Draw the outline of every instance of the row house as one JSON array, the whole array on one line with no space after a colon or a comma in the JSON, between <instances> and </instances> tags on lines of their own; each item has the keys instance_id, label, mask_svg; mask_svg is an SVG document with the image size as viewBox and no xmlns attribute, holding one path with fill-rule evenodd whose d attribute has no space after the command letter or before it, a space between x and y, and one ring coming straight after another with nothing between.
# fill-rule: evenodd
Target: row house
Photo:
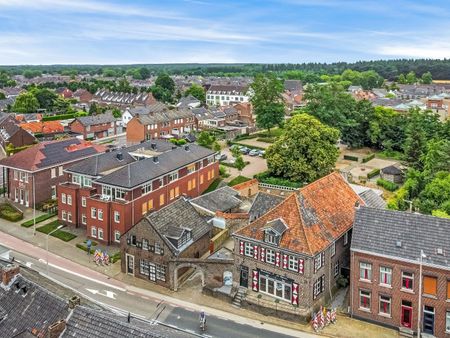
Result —
<instances>
[{"instance_id":1,"label":"row house","mask_svg":"<svg viewBox=\"0 0 450 338\"><path fill-rule=\"evenodd\" d=\"M341 274L346 274L350 264L349 247L355 209L355 205L364 203L339 173L332 173L308 185L291 195L251 223L234 233L235 281L240 287L248 289L248 297L254 297L259 293L299 307L306 312L310 312L328 299L336 289L336 281ZM251 210L252 218L257 210ZM266 208L262 202L262 210Z\"/></svg>"},{"instance_id":2,"label":"row house","mask_svg":"<svg viewBox=\"0 0 450 338\"><path fill-rule=\"evenodd\" d=\"M146 140L177 137L175 138L180 138L185 134L190 133L197 129L194 114L188 109L172 109L174 110L164 109L166 110L151 112L144 115L137 113L127 124L127 142L140 142Z\"/></svg>"},{"instance_id":3,"label":"row house","mask_svg":"<svg viewBox=\"0 0 450 338\"><path fill-rule=\"evenodd\" d=\"M79 103L86 104L90 102L93 98L93 94L91 94L88 90L80 88L73 93L73 98L75 98Z\"/></svg>"},{"instance_id":4,"label":"row house","mask_svg":"<svg viewBox=\"0 0 450 338\"><path fill-rule=\"evenodd\" d=\"M50 199L56 199L56 188L58 184L67 181L67 175L63 170L76 162L105 151L105 147L100 145L95 145L76 138L62 140L43 142L17 153L0 161L0 165L3 169L4 177L8 177L6 185L8 198L27 207L39 204Z\"/></svg>"},{"instance_id":5,"label":"row house","mask_svg":"<svg viewBox=\"0 0 450 338\"><path fill-rule=\"evenodd\" d=\"M105 137L112 136L116 135L122 132L122 128L119 124L120 119L113 116L112 112L105 112L105 113L97 115L77 117L75 120L69 123L69 127L71 132L83 135L83 139L97 139Z\"/></svg>"},{"instance_id":6,"label":"row house","mask_svg":"<svg viewBox=\"0 0 450 338\"><path fill-rule=\"evenodd\" d=\"M147 213L157 210L171 203L182 194L192 198L201 195L218 175L219 166L214 157L215 153L209 149L195 145L176 147L167 142L159 141L152 141L114 151L90 160L89 163L81 163L67 170L69 174L69 181L58 186L59 218L63 223L74 226L86 228L87 236L107 244L118 243L121 235L142 219Z\"/></svg>"},{"instance_id":7,"label":"row house","mask_svg":"<svg viewBox=\"0 0 450 338\"><path fill-rule=\"evenodd\" d=\"M208 105L215 106L227 106L231 104L236 103L249 102L250 95L249 86L233 85L220 85L212 84L208 89L206 93L206 101Z\"/></svg>"},{"instance_id":8,"label":"row house","mask_svg":"<svg viewBox=\"0 0 450 338\"><path fill-rule=\"evenodd\" d=\"M91 102L95 102L102 105L125 106L130 106L143 105L143 106L155 104L156 100L151 93L143 92L145 93L135 93L111 92L105 89L101 89L96 92Z\"/></svg>"},{"instance_id":9,"label":"row house","mask_svg":"<svg viewBox=\"0 0 450 338\"><path fill-rule=\"evenodd\" d=\"M172 203L155 212L151 213L145 217L122 236L120 245L122 258L121 263L122 272L169 288L174 289L176 276L183 274L188 268L181 268L175 273L176 268L174 261L179 258L199 258L208 252L212 230L212 226L205 219L189 202L186 198L180 197Z\"/></svg>"},{"instance_id":10,"label":"row house","mask_svg":"<svg viewBox=\"0 0 450 338\"><path fill-rule=\"evenodd\" d=\"M420 337L450 337L450 266L448 258L450 251L450 220L421 214L361 207L356 211L351 248L351 257L350 304L352 317L394 328L411 337L420 330Z\"/></svg>"}]
</instances>

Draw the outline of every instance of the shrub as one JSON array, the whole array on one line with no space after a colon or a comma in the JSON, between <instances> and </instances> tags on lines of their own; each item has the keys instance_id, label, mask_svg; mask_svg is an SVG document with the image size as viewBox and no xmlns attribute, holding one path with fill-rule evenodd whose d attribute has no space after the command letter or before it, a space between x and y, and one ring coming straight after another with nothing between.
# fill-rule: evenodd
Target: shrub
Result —
<instances>
[{"instance_id":1,"label":"shrub","mask_svg":"<svg viewBox=\"0 0 450 338\"><path fill-rule=\"evenodd\" d=\"M341 275L339 275L337 281L338 286L341 288L345 288L348 284L348 278L345 277Z\"/></svg>"},{"instance_id":2,"label":"shrub","mask_svg":"<svg viewBox=\"0 0 450 338\"><path fill-rule=\"evenodd\" d=\"M398 151L388 150L387 149L378 153L377 156L380 158L386 159L390 159L403 160L404 155L403 154L403 153Z\"/></svg>"},{"instance_id":3,"label":"shrub","mask_svg":"<svg viewBox=\"0 0 450 338\"><path fill-rule=\"evenodd\" d=\"M362 163L365 163L371 160L375 157L375 156L374 152L373 154L371 154L366 157L362 159Z\"/></svg>"},{"instance_id":4,"label":"shrub","mask_svg":"<svg viewBox=\"0 0 450 338\"><path fill-rule=\"evenodd\" d=\"M303 185L299 182L291 181L287 179L282 178L273 176L267 171L254 175L254 176L259 182L269 184L283 186L287 187L298 188L302 186Z\"/></svg>"},{"instance_id":5,"label":"shrub","mask_svg":"<svg viewBox=\"0 0 450 338\"><path fill-rule=\"evenodd\" d=\"M222 165L220 165L219 168L219 173L221 177L226 178L230 176L230 175L227 171L226 167Z\"/></svg>"},{"instance_id":6,"label":"shrub","mask_svg":"<svg viewBox=\"0 0 450 338\"><path fill-rule=\"evenodd\" d=\"M88 250L86 245L81 243L77 243L76 246L78 248L86 252L88 251L86 250ZM90 250L90 254L93 255L95 252L95 248L93 248L93 245Z\"/></svg>"},{"instance_id":7,"label":"shrub","mask_svg":"<svg viewBox=\"0 0 450 338\"><path fill-rule=\"evenodd\" d=\"M376 181L377 185L382 187L389 191L393 192L394 191L398 189L398 185L392 182L391 182L381 178Z\"/></svg>"},{"instance_id":8,"label":"shrub","mask_svg":"<svg viewBox=\"0 0 450 338\"><path fill-rule=\"evenodd\" d=\"M345 155L343 156L344 160L346 160L358 162L359 158L358 160L358 157L349 155Z\"/></svg>"},{"instance_id":9,"label":"shrub","mask_svg":"<svg viewBox=\"0 0 450 338\"><path fill-rule=\"evenodd\" d=\"M45 214L38 217L37 217L35 222L36 224L42 222L55 216L57 214L53 213L48 213L50 214ZM27 221L22 223L21 226L28 228L34 225L33 219Z\"/></svg>"},{"instance_id":10,"label":"shrub","mask_svg":"<svg viewBox=\"0 0 450 338\"><path fill-rule=\"evenodd\" d=\"M121 252L119 252L121 251L117 252L112 255L111 254L110 261L112 263L114 263L120 260L121 258Z\"/></svg>"},{"instance_id":11,"label":"shrub","mask_svg":"<svg viewBox=\"0 0 450 338\"><path fill-rule=\"evenodd\" d=\"M370 179L378 175L379 175L380 171L380 169L374 169L367 174L367 178Z\"/></svg>"},{"instance_id":12,"label":"shrub","mask_svg":"<svg viewBox=\"0 0 450 338\"><path fill-rule=\"evenodd\" d=\"M7 220L12 222L16 222L22 220L23 218L23 213L12 206L11 204L7 203L2 203L4 204L0 204L0 217Z\"/></svg>"},{"instance_id":13,"label":"shrub","mask_svg":"<svg viewBox=\"0 0 450 338\"><path fill-rule=\"evenodd\" d=\"M238 176L236 177L228 183L228 186L232 186L249 181L250 180L251 180L250 178L243 176Z\"/></svg>"}]
</instances>

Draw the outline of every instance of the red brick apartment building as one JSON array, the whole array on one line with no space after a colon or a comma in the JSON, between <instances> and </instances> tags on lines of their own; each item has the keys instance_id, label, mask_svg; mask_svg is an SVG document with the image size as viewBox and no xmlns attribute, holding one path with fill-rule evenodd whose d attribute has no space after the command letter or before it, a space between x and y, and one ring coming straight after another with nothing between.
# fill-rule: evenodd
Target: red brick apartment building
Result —
<instances>
[{"instance_id":1,"label":"red brick apartment building","mask_svg":"<svg viewBox=\"0 0 450 338\"><path fill-rule=\"evenodd\" d=\"M58 216L60 221L65 224L85 228L88 236L106 244L119 243L120 237L148 213L158 209L172 202L181 195L195 197L201 194L212 182L218 175L219 165L214 158L215 153L209 149L194 145L175 147L169 142L154 140L103 154L79 163L66 170L68 174L68 181L59 185L58 190Z\"/></svg>"},{"instance_id":2,"label":"red brick apartment building","mask_svg":"<svg viewBox=\"0 0 450 338\"><path fill-rule=\"evenodd\" d=\"M184 133L189 133L197 129L194 114L188 109L174 109L170 110L163 104L159 103L148 107L143 107L132 109L129 112L134 116L127 124L127 142L139 142L147 140L171 137L181 137Z\"/></svg>"},{"instance_id":3,"label":"red brick apartment building","mask_svg":"<svg viewBox=\"0 0 450 338\"><path fill-rule=\"evenodd\" d=\"M450 220L426 215L361 207L356 212L351 249L351 312L354 317L397 329L412 337L420 329L422 337L450 337ZM421 252L423 252L421 265L420 262Z\"/></svg>"},{"instance_id":4,"label":"red brick apartment building","mask_svg":"<svg viewBox=\"0 0 450 338\"><path fill-rule=\"evenodd\" d=\"M39 204L50 199L56 199L56 187L59 183L67 181L67 175L63 170L76 162L104 151L105 147L100 145L96 145L74 138L64 140L44 142L35 145L0 161L0 165L4 171L4 177L8 177L6 185L8 198L27 207L33 207L33 195L35 204Z\"/></svg>"},{"instance_id":5,"label":"red brick apartment building","mask_svg":"<svg viewBox=\"0 0 450 338\"><path fill-rule=\"evenodd\" d=\"M118 126L118 122L120 119L115 118L112 114L112 112L106 112L106 113L97 115L77 117L76 119L69 124L70 130L75 133L82 134L84 139L97 139L105 137L112 136L116 135L121 132L121 127Z\"/></svg>"}]
</instances>

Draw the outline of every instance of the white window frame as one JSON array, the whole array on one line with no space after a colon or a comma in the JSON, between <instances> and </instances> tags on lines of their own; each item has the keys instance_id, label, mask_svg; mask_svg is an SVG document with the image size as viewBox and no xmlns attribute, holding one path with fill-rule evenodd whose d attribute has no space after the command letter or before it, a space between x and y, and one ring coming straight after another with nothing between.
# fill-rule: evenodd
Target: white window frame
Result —
<instances>
[{"instance_id":1,"label":"white window frame","mask_svg":"<svg viewBox=\"0 0 450 338\"><path fill-rule=\"evenodd\" d=\"M288 268L289 270L298 272L299 263L299 259L297 257L290 255L288 257Z\"/></svg>"},{"instance_id":2,"label":"white window frame","mask_svg":"<svg viewBox=\"0 0 450 338\"><path fill-rule=\"evenodd\" d=\"M51 168L51 178L56 178L56 168Z\"/></svg>"},{"instance_id":3,"label":"white window frame","mask_svg":"<svg viewBox=\"0 0 450 338\"><path fill-rule=\"evenodd\" d=\"M86 224L87 222L86 214L83 213L81 216L81 220L82 224Z\"/></svg>"},{"instance_id":4,"label":"white window frame","mask_svg":"<svg viewBox=\"0 0 450 338\"><path fill-rule=\"evenodd\" d=\"M120 223L120 212L118 211L114 211L114 219L115 223Z\"/></svg>"},{"instance_id":5,"label":"white window frame","mask_svg":"<svg viewBox=\"0 0 450 338\"><path fill-rule=\"evenodd\" d=\"M364 262L360 262L359 265L359 280L364 281L371 281L372 279L372 264L370 263ZM367 277L368 275L368 278L364 278L365 274L363 276L362 271L364 270L368 270Z\"/></svg>"},{"instance_id":6,"label":"white window frame","mask_svg":"<svg viewBox=\"0 0 450 338\"><path fill-rule=\"evenodd\" d=\"M61 218L62 216L62 220L66 221L67 219L67 212L64 210L62 210L62 214Z\"/></svg>"},{"instance_id":7,"label":"white window frame","mask_svg":"<svg viewBox=\"0 0 450 338\"><path fill-rule=\"evenodd\" d=\"M72 216L71 212L68 212L67 215L67 221L71 223L72 223Z\"/></svg>"},{"instance_id":8,"label":"white window frame","mask_svg":"<svg viewBox=\"0 0 450 338\"><path fill-rule=\"evenodd\" d=\"M99 208L97 212L97 219L101 221L103 220L103 210Z\"/></svg>"},{"instance_id":9,"label":"white window frame","mask_svg":"<svg viewBox=\"0 0 450 338\"><path fill-rule=\"evenodd\" d=\"M414 287L414 273L405 271L402 271L401 282L401 290L405 290L410 292L413 291ZM411 281L411 287L409 288L404 287L403 284L403 280L405 279L410 279ZM409 275L404 275L407 274Z\"/></svg>"},{"instance_id":10,"label":"white window frame","mask_svg":"<svg viewBox=\"0 0 450 338\"><path fill-rule=\"evenodd\" d=\"M82 207L86 207L86 197L82 196L81 199L81 203Z\"/></svg>"},{"instance_id":11,"label":"white window frame","mask_svg":"<svg viewBox=\"0 0 450 338\"><path fill-rule=\"evenodd\" d=\"M380 266L380 279L379 281L381 286L387 286L391 287L392 285L392 270L394 270L390 267ZM385 278L382 277L385 275L386 275L388 280L385 284L384 280Z\"/></svg>"},{"instance_id":12,"label":"white window frame","mask_svg":"<svg viewBox=\"0 0 450 338\"><path fill-rule=\"evenodd\" d=\"M169 183L174 181L178 180L179 177L178 172L171 172L173 173L169 173L168 176L168 181Z\"/></svg>"},{"instance_id":13,"label":"white window frame","mask_svg":"<svg viewBox=\"0 0 450 338\"><path fill-rule=\"evenodd\" d=\"M117 229L114 233L114 238L115 242L121 243L120 242L120 237L121 235L119 231Z\"/></svg>"},{"instance_id":14,"label":"white window frame","mask_svg":"<svg viewBox=\"0 0 450 338\"><path fill-rule=\"evenodd\" d=\"M120 200L125 200L125 195L126 193L124 189L116 188L114 193L115 199Z\"/></svg>"},{"instance_id":15,"label":"white window frame","mask_svg":"<svg viewBox=\"0 0 450 338\"><path fill-rule=\"evenodd\" d=\"M103 237L103 230L102 228L98 228L98 239L103 239L101 240L105 239Z\"/></svg>"},{"instance_id":16,"label":"white window frame","mask_svg":"<svg viewBox=\"0 0 450 338\"><path fill-rule=\"evenodd\" d=\"M18 179L18 171L17 170L13 170L13 178L16 182Z\"/></svg>"},{"instance_id":17,"label":"white window frame","mask_svg":"<svg viewBox=\"0 0 450 338\"><path fill-rule=\"evenodd\" d=\"M390 296L383 295L379 295L379 315L391 317L392 309L392 297ZM383 312L382 309L382 302L384 302L388 304L388 307L389 311L387 312ZM383 300L381 299L384 298Z\"/></svg>"},{"instance_id":18,"label":"white window frame","mask_svg":"<svg viewBox=\"0 0 450 338\"><path fill-rule=\"evenodd\" d=\"M92 219L96 219L97 217L97 209L95 207L91 207L91 217Z\"/></svg>"},{"instance_id":19,"label":"white window frame","mask_svg":"<svg viewBox=\"0 0 450 338\"><path fill-rule=\"evenodd\" d=\"M71 195L67 195L67 203L68 205L72 205L72 196Z\"/></svg>"},{"instance_id":20,"label":"white window frame","mask_svg":"<svg viewBox=\"0 0 450 338\"><path fill-rule=\"evenodd\" d=\"M72 183L77 185L81 185L81 177L79 175L73 174L72 175Z\"/></svg>"},{"instance_id":21,"label":"white window frame","mask_svg":"<svg viewBox=\"0 0 450 338\"><path fill-rule=\"evenodd\" d=\"M447 309L446 312L446 328L445 332L448 333L450 333L450 309Z\"/></svg>"},{"instance_id":22,"label":"white window frame","mask_svg":"<svg viewBox=\"0 0 450 338\"><path fill-rule=\"evenodd\" d=\"M365 310L366 311L370 311L371 309L372 302L371 295L372 297L372 292L367 290L364 290L360 289L359 292L359 309ZM368 293L363 296L369 299L369 307L363 307L362 304L362 299L363 293Z\"/></svg>"},{"instance_id":23,"label":"white window frame","mask_svg":"<svg viewBox=\"0 0 450 338\"><path fill-rule=\"evenodd\" d=\"M91 227L91 237L97 238L97 228L95 227Z\"/></svg>"},{"instance_id":24,"label":"white window frame","mask_svg":"<svg viewBox=\"0 0 450 338\"><path fill-rule=\"evenodd\" d=\"M272 264L276 264L275 263L276 254L274 250L270 249L266 249L266 254L265 252L266 258L266 263Z\"/></svg>"},{"instance_id":25,"label":"white window frame","mask_svg":"<svg viewBox=\"0 0 450 338\"><path fill-rule=\"evenodd\" d=\"M63 166L59 166L58 168L58 172L59 176L62 176L63 174Z\"/></svg>"},{"instance_id":26,"label":"white window frame","mask_svg":"<svg viewBox=\"0 0 450 338\"><path fill-rule=\"evenodd\" d=\"M316 271L317 271L322 268L322 255L324 254L323 252L315 256L314 261L315 272Z\"/></svg>"},{"instance_id":27,"label":"white window frame","mask_svg":"<svg viewBox=\"0 0 450 338\"><path fill-rule=\"evenodd\" d=\"M62 193L61 196L61 200L62 204L66 204L67 202L67 197L65 193Z\"/></svg>"},{"instance_id":28,"label":"white window frame","mask_svg":"<svg viewBox=\"0 0 450 338\"><path fill-rule=\"evenodd\" d=\"M334 265L334 277L338 276L340 271L339 265L339 261L336 261Z\"/></svg>"},{"instance_id":29,"label":"white window frame","mask_svg":"<svg viewBox=\"0 0 450 338\"><path fill-rule=\"evenodd\" d=\"M254 248L253 244L249 242L245 242L244 247L244 255L249 257L253 257L254 255Z\"/></svg>"},{"instance_id":30,"label":"white window frame","mask_svg":"<svg viewBox=\"0 0 450 338\"><path fill-rule=\"evenodd\" d=\"M331 257L335 256L336 252L336 242L333 242L331 246Z\"/></svg>"},{"instance_id":31,"label":"white window frame","mask_svg":"<svg viewBox=\"0 0 450 338\"><path fill-rule=\"evenodd\" d=\"M345 247L348 243L348 233L347 231L344 235L344 245Z\"/></svg>"}]
</instances>

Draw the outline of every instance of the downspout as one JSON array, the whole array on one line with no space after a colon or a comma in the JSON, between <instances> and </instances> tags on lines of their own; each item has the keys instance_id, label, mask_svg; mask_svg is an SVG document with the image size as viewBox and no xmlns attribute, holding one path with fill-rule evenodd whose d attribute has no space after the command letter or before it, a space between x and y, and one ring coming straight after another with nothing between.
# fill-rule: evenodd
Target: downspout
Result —
<instances>
[{"instance_id":1,"label":"downspout","mask_svg":"<svg viewBox=\"0 0 450 338\"><path fill-rule=\"evenodd\" d=\"M351 261L350 274L349 281L351 285L350 286L350 317L353 318L353 289L354 283L352 283L352 272L354 272L354 253L353 251L349 251L351 252Z\"/></svg>"},{"instance_id":2,"label":"downspout","mask_svg":"<svg viewBox=\"0 0 450 338\"><path fill-rule=\"evenodd\" d=\"M332 261L331 256L330 254L330 269L328 270L329 272L328 285L330 300L331 303L332 297L331 282L332 276L331 278L332 274L334 276Z\"/></svg>"}]
</instances>

